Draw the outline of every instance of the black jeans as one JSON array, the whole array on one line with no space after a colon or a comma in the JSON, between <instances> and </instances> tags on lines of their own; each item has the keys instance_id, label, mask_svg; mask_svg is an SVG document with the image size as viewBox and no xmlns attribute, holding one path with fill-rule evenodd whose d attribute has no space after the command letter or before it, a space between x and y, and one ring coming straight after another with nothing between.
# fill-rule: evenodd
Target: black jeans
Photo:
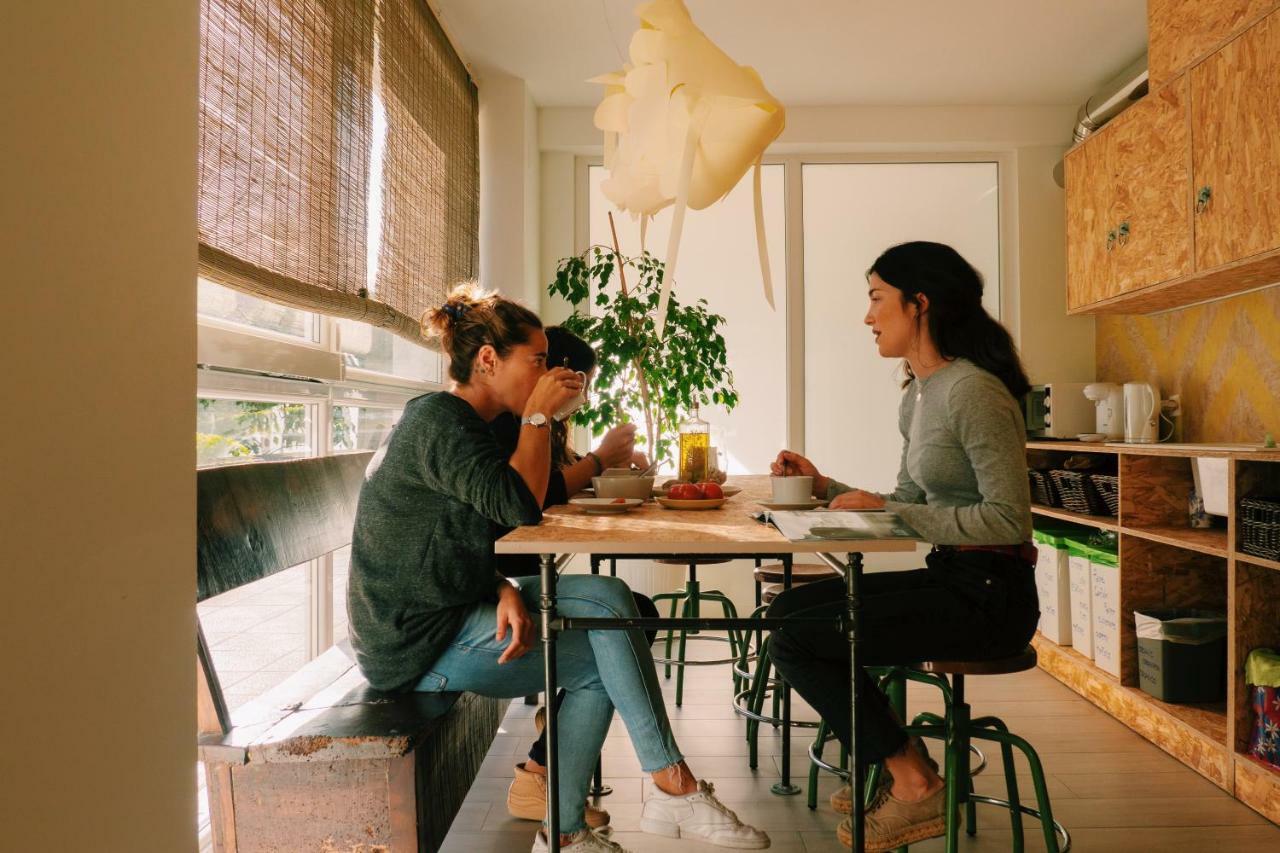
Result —
<instances>
[{"instance_id":1,"label":"black jeans","mask_svg":"<svg viewBox=\"0 0 1280 853\"><path fill-rule=\"evenodd\" d=\"M928 555L924 570L864 574L862 584L860 661L867 666L908 665L926 660L979 660L1018 654L1034 635L1039 616L1033 566L1016 557L984 551L936 550ZM848 749L851 729L849 651L846 636L838 630L800 626L775 631L770 642L771 657L780 674L825 720L841 743ZM876 763L901 750L907 737L884 697L864 670L860 675L860 722L859 758L866 763ZM798 587L780 594L770 607L769 617L837 615L845 608L846 581L835 579Z\"/></svg>"},{"instance_id":2,"label":"black jeans","mask_svg":"<svg viewBox=\"0 0 1280 853\"><path fill-rule=\"evenodd\" d=\"M633 590L632 592L640 617L658 617L659 613L653 601L647 596ZM545 730L539 736L532 746L528 754L529 759L541 766L546 766L546 753ZM558 712L566 692L562 689L557 692L555 699L555 706ZM650 646L655 641L658 632L654 630L646 630L645 634Z\"/></svg>"}]
</instances>

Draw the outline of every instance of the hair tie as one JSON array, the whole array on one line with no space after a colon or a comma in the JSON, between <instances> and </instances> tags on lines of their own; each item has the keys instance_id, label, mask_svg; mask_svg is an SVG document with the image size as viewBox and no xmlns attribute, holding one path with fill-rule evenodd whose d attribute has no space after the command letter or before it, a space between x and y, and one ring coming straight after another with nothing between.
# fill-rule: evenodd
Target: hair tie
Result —
<instances>
[{"instance_id":1,"label":"hair tie","mask_svg":"<svg viewBox=\"0 0 1280 853\"><path fill-rule=\"evenodd\" d=\"M468 307L465 303L461 304L448 302L443 305L443 311L456 323L466 311Z\"/></svg>"}]
</instances>

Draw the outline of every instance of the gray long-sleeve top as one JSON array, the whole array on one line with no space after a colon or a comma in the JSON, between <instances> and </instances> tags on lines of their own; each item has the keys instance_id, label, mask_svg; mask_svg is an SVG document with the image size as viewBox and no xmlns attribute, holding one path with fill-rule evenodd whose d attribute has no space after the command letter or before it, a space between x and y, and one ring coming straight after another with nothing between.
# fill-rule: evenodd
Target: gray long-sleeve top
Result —
<instances>
[{"instance_id":1,"label":"gray long-sleeve top","mask_svg":"<svg viewBox=\"0 0 1280 853\"><path fill-rule=\"evenodd\" d=\"M465 400L445 392L426 394L409 402L387 442L372 459L359 497L353 534L348 600L351 638L359 666L375 689L405 690L418 680L458 631L465 611L478 602L494 599L500 575L495 570L494 542L515 526L539 523L542 509L518 473L509 464L510 449L501 447L491 428Z\"/></svg>"},{"instance_id":2,"label":"gray long-sleeve top","mask_svg":"<svg viewBox=\"0 0 1280 853\"><path fill-rule=\"evenodd\" d=\"M906 387L899 411L899 425L904 441L897 487L893 492L882 494L887 510L898 514L928 541L935 544L1017 545L1029 540L1032 527L1025 455L1025 426L1020 408L1001 380L965 359L958 359L924 379L915 379ZM832 479L828 489L828 499L851 488Z\"/></svg>"}]
</instances>

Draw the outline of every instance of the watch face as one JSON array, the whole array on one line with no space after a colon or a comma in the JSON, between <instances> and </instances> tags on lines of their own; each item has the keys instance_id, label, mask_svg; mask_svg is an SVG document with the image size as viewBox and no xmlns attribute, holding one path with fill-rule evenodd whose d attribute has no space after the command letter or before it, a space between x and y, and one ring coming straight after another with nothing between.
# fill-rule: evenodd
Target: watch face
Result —
<instances>
[{"instance_id":1,"label":"watch face","mask_svg":"<svg viewBox=\"0 0 1280 853\"><path fill-rule=\"evenodd\" d=\"M539 427L543 426L548 422L545 414L538 412L524 419L524 422Z\"/></svg>"}]
</instances>

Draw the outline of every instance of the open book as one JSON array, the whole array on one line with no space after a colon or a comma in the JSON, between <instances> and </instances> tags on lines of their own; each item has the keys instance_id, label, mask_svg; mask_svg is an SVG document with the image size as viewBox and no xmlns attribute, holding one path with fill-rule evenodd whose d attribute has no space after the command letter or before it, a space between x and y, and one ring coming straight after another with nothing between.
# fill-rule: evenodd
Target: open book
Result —
<instances>
[{"instance_id":1,"label":"open book","mask_svg":"<svg viewBox=\"0 0 1280 853\"><path fill-rule=\"evenodd\" d=\"M787 511L775 510L765 513L765 521L772 524L791 541L826 541L884 539L921 539L920 535L896 514L883 511L822 510L804 511Z\"/></svg>"}]
</instances>

